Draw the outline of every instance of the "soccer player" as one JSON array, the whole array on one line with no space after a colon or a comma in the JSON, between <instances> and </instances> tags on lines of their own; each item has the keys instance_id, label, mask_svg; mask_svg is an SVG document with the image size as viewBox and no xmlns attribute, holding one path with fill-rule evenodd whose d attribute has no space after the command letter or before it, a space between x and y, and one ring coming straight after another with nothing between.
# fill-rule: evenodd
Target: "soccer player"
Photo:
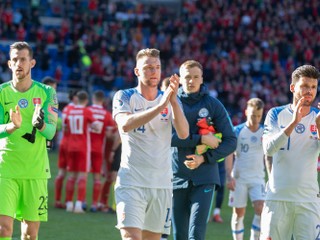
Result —
<instances>
[{"instance_id":1,"label":"soccer player","mask_svg":"<svg viewBox=\"0 0 320 240\"><path fill-rule=\"evenodd\" d=\"M101 131L101 124L97 121L95 119L91 110L87 107L86 107L89 101L87 92L82 90L77 93L78 100L78 104L73 107L67 114L65 121L67 127L70 132L68 139L68 148L67 171L69 175L66 186L66 212L83 213L82 205L85 201L86 195L87 174L90 169L90 152L91 148L89 127L90 127L95 131ZM77 183L77 200L74 206L73 198L75 187L75 183Z\"/></svg>"},{"instance_id":2,"label":"soccer player","mask_svg":"<svg viewBox=\"0 0 320 240\"><path fill-rule=\"evenodd\" d=\"M260 233L260 223L261 213L265 197L265 182L264 157L262 145L263 125L262 127L261 121L263 116L264 102L258 98L251 98L248 102L245 110L246 122L239 124L234 128L237 136L237 147L235 153L228 156L225 161L226 169L226 177L227 187L230 191L229 198L229 206L233 208L231 223L232 235L234 240L242 240L244 233L244 222L243 224L248 198L248 194L253 205L255 214L253 218L251 230L250 240L258 240Z\"/></svg>"},{"instance_id":3,"label":"soccer player","mask_svg":"<svg viewBox=\"0 0 320 240\"><path fill-rule=\"evenodd\" d=\"M100 203L100 207L99 207L102 212L114 214L116 209L116 206L114 194L114 187L118 171L120 167L121 157L121 141L119 133L116 127L115 130L111 136L111 137L107 138L107 145L105 149L106 150L105 157L105 166L104 170L105 180L101 193Z\"/></svg>"},{"instance_id":4,"label":"soccer player","mask_svg":"<svg viewBox=\"0 0 320 240\"><path fill-rule=\"evenodd\" d=\"M105 145L107 136L111 136L115 125L112 117L111 113L104 109L103 105L105 98L104 91L98 90L93 93L92 100L92 105L88 107L92 112L94 117L99 125L99 131L91 130L90 134L91 144L91 171L93 174L93 187L92 202L90 210L92 212L97 212L98 208L98 201L100 196L101 188L101 178L102 166L104 154Z\"/></svg>"},{"instance_id":5,"label":"soccer player","mask_svg":"<svg viewBox=\"0 0 320 240\"><path fill-rule=\"evenodd\" d=\"M65 123L66 117L68 113L78 102L78 98L76 94L78 92L74 91L70 91L69 94L69 98L70 102L63 108L62 113L62 137L59 145L58 160L58 173L55 179L55 202L54 204L55 208L60 208L64 209L65 205L61 200L62 191L63 187L63 182L66 177L67 169L67 165L68 153L67 151L69 131Z\"/></svg>"},{"instance_id":6,"label":"soccer player","mask_svg":"<svg viewBox=\"0 0 320 240\"><path fill-rule=\"evenodd\" d=\"M33 49L25 42L15 42L10 46L8 66L12 71L12 80L5 83L1 84L0 89L0 239L11 239L13 231L14 217L21 222L21 239L25 239L36 240L37 238L41 221L47 221L48 215L48 196L47 183L50 173L48 155L46 147L46 139L51 140L56 132L56 128L58 105L55 90L51 87L35 81L31 77L31 69L35 66L36 62L33 58Z\"/></svg>"},{"instance_id":7,"label":"soccer player","mask_svg":"<svg viewBox=\"0 0 320 240\"><path fill-rule=\"evenodd\" d=\"M121 163L115 187L117 207L117 226L120 230L122 239L132 239L139 240L144 239L159 240L166 224L170 224L170 215L172 198L172 175L170 151L172 128L173 124L179 137L184 139L188 137L188 131L189 127L177 98L177 92L179 84L179 79L177 75L172 75L170 79L170 85L165 92L158 90L161 74L160 50L147 48L139 51L136 56L136 65L134 72L138 79L138 87L118 91L113 98L113 116L118 126L122 144L122 150Z\"/></svg>"},{"instance_id":8,"label":"soccer player","mask_svg":"<svg viewBox=\"0 0 320 240\"><path fill-rule=\"evenodd\" d=\"M290 240L293 233L294 239L319 239L320 227L320 200L319 187L317 179L317 161L320 150L320 115L319 110L311 106L316 96L320 74L316 67L309 65L303 65L294 70L291 76L290 90L293 95L293 99L292 103L270 109L265 120L265 131L263 137L263 148L266 156L272 157L272 165L267 186L267 192L265 204L262 212L261 227L261 235L260 239L264 240L268 239L277 240Z\"/></svg>"},{"instance_id":9,"label":"soccer player","mask_svg":"<svg viewBox=\"0 0 320 240\"><path fill-rule=\"evenodd\" d=\"M188 60L181 64L179 69L181 86L178 91L178 97L181 101L183 105L183 109L190 127L189 138L185 139L179 139L174 131L172 139L173 152L172 157L173 177L173 215L172 219L173 233L174 240L196 239L199 240L205 240L206 228L210 213L210 209L216 185L220 185L219 172L217 162L234 151L236 146L236 137L233 131L233 127L227 112L223 105L217 99L210 96L207 86L203 82L203 67L198 61L192 60ZM222 141L214 136L212 132L202 135L199 134L198 120L213 121L216 131L222 133ZM196 148L200 143L210 147L206 152L196 154Z\"/></svg>"}]
</instances>

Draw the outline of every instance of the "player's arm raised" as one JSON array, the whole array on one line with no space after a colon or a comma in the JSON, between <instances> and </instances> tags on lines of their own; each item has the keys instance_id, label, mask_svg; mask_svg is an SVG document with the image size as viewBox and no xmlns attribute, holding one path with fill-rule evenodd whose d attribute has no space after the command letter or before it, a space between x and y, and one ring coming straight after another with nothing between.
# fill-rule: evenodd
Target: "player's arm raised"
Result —
<instances>
[{"instance_id":1,"label":"player's arm raised","mask_svg":"<svg viewBox=\"0 0 320 240\"><path fill-rule=\"evenodd\" d=\"M115 116L115 120L118 126L119 131L128 132L141 126L149 122L150 121L160 113L168 104L172 93L172 89L168 88L164 93L162 98L159 104L147 110L136 113L124 112L126 113L119 113Z\"/></svg>"},{"instance_id":2,"label":"player's arm raised","mask_svg":"<svg viewBox=\"0 0 320 240\"><path fill-rule=\"evenodd\" d=\"M177 134L180 139L186 139L189 135L189 125L187 120L184 114L181 106L179 102L178 101L177 93L179 86L179 78L177 74L175 74L170 77L170 84L168 88L172 88L172 94L170 98L171 108L172 106L173 119L173 123L176 130Z\"/></svg>"},{"instance_id":3,"label":"player's arm raised","mask_svg":"<svg viewBox=\"0 0 320 240\"><path fill-rule=\"evenodd\" d=\"M18 105L16 105L15 108L15 110L10 109L10 114L9 112L11 122L8 122L10 123L0 125L0 138L7 136L7 135L12 133L17 129L19 129L22 123L22 117L20 113L20 109ZM3 119L0 121L3 122Z\"/></svg>"}]
</instances>

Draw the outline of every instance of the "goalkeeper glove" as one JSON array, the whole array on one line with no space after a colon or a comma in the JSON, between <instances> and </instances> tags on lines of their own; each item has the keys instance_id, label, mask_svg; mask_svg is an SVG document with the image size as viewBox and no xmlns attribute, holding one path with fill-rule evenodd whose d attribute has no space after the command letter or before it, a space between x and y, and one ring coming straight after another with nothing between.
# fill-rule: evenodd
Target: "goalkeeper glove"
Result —
<instances>
[{"instance_id":1,"label":"goalkeeper glove","mask_svg":"<svg viewBox=\"0 0 320 240\"><path fill-rule=\"evenodd\" d=\"M39 130L41 130L44 124L44 112L42 108L41 108L39 104L37 104L35 109L34 112L32 120L32 125Z\"/></svg>"}]
</instances>

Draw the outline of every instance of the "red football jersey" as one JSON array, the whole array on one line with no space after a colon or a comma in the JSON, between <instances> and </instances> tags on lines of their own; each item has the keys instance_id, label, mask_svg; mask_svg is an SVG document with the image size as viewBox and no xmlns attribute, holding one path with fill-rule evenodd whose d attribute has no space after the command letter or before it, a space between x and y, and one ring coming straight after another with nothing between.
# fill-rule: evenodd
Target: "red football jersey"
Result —
<instances>
[{"instance_id":1,"label":"red football jersey","mask_svg":"<svg viewBox=\"0 0 320 240\"><path fill-rule=\"evenodd\" d=\"M58 164L59 168L66 168L67 164L67 147L68 141L69 131L66 125L66 117L69 111L75 106L73 103L69 103L68 105L63 108L62 113L62 125L63 123L62 129L63 133L62 137L60 141L59 150L59 157Z\"/></svg>"},{"instance_id":2,"label":"red football jersey","mask_svg":"<svg viewBox=\"0 0 320 240\"><path fill-rule=\"evenodd\" d=\"M92 111L94 119L99 122L101 126L99 130L95 131L91 129L90 135L91 141L91 151L94 152L101 153L105 150L104 149L106 138L106 132L107 128L111 127L113 128L115 124L111 114L110 112L103 108L103 106L97 105L93 105L88 108Z\"/></svg>"},{"instance_id":3,"label":"red football jersey","mask_svg":"<svg viewBox=\"0 0 320 240\"><path fill-rule=\"evenodd\" d=\"M69 130L68 143L68 152L79 152L90 151L90 124L95 121L93 114L89 108L80 105L76 105L68 111L65 121L68 132Z\"/></svg>"}]
</instances>

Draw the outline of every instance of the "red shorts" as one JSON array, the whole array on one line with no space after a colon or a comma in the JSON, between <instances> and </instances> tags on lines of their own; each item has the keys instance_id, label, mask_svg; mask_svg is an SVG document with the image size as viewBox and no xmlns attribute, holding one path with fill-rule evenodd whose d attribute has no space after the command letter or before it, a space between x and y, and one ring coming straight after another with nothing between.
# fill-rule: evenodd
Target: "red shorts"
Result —
<instances>
[{"instance_id":1,"label":"red shorts","mask_svg":"<svg viewBox=\"0 0 320 240\"><path fill-rule=\"evenodd\" d=\"M94 173L101 173L102 169L103 155L103 153L102 152L98 153L100 152L91 152L91 172Z\"/></svg>"},{"instance_id":2,"label":"red shorts","mask_svg":"<svg viewBox=\"0 0 320 240\"><path fill-rule=\"evenodd\" d=\"M68 160L67 145L65 144L60 144L59 149L58 166L59 169L66 169L67 167L67 158Z\"/></svg>"},{"instance_id":3,"label":"red shorts","mask_svg":"<svg viewBox=\"0 0 320 240\"><path fill-rule=\"evenodd\" d=\"M75 152L68 152L68 162L67 171L72 172L89 172L90 168L90 156L87 152L87 151L79 151Z\"/></svg>"}]
</instances>

